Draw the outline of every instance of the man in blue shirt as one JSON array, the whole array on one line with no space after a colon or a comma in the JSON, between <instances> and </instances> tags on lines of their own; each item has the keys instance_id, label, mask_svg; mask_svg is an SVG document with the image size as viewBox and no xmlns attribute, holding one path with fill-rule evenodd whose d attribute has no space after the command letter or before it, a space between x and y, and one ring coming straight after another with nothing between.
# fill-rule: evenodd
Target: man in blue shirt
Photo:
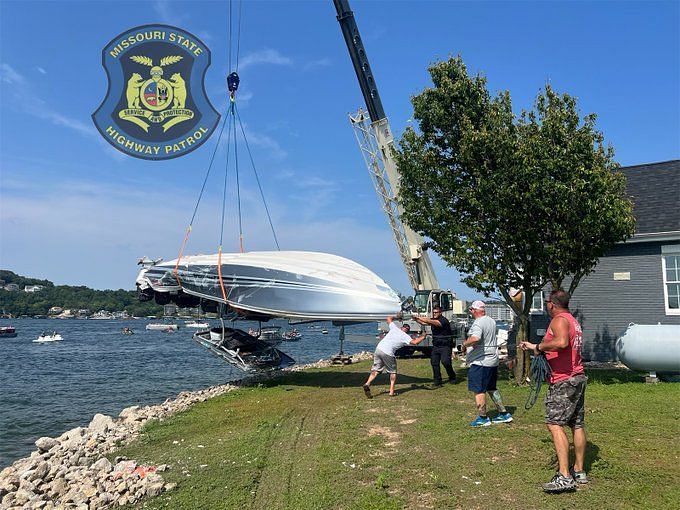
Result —
<instances>
[{"instance_id":1,"label":"man in blue shirt","mask_svg":"<svg viewBox=\"0 0 680 510\"><path fill-rule=\"evenodd\" d=\"M389 326L389 331L381 341L377 345L374 355L374 362L367 380L363 387L366 397L370 399L372 396L370 389L370 385L377 375L384 370L389 374L390 380L390 386L389 395L394 397L397 371L397 363L395 355L396 351L402 347L408 345L417 345L425 339L426 334L414 339L409 335L410 325L404 324L400 329L393 321L398 318L395 316L391 316L386 319Z\"/></svg>"}]
</instances>

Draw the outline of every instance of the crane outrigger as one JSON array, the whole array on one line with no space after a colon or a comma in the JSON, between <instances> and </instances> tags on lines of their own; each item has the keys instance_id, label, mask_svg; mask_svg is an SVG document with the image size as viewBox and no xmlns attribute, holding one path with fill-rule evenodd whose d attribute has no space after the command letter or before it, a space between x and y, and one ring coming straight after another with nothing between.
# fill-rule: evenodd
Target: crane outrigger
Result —
<instances>
[{"instance_id":1,"label":"crane outrigger","mask_svg":"<svg viewBox=\"0 0 680 510\"><path fill-rule=\"evenodd\" d=\"M399 176L394 154L394 141L392 133L353 13L350 9L348 0L333 0L337 12L337 16L368 111L361 108L354 114L349 115L350 122L382 207L387 217L401 259L415 294L413 298L413 314L430 317L433 307L440 306L445 317L453 322L457 313L463 313L462 307L454 308L457 302L455 293L440 288L431 260L424 245L424 239L401 220L402 210L398 202L399 192ZM413 321L411 325L413 331L420 330L424 327Z\"/></svg>"}]
</instances>

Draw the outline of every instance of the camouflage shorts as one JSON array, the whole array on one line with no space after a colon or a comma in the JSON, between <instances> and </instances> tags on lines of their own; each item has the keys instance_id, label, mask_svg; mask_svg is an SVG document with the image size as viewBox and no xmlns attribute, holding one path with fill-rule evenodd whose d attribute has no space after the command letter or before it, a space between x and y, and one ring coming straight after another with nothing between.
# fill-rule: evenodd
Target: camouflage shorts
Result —
<instances>
[{"instance_id":1,"label":"camouflage shorts","mask_svg":"<svg viewBox=\"0 0 680 510\"><path fill-rule=\"evenodd\" d=\"M587 378L584 374L580 374L569 379L550 385L545 402L546 409L545 422L548 424L563 425L567 425L573 428L580 428L584 427L584 400Z\"/></svg>"}]
</instances>

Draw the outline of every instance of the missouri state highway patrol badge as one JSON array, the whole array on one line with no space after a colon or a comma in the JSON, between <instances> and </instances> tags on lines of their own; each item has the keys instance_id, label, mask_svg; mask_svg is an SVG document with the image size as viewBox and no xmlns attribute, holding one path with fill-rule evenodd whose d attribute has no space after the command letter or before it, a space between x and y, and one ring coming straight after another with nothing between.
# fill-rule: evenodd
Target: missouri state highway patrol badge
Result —
<instances>
[{"instance_id":1,"label":"missouri state highway patrol badge","mask_svg":"<svg viewBox=\"0 0 680 510\"><path fill-rule=\"evenodd\" d=\"M115 148L131 156L151 160L161 160L175 158L191 152L207 140L217 126L220 116L209 101L204 89L204 77L210 62L210 51L200 39L181 29L166 25L144 25L127 31L114 38L102 51L102 62L110 81L106 97L92 117L99 132Z\"/></svg>"}]
</instances>

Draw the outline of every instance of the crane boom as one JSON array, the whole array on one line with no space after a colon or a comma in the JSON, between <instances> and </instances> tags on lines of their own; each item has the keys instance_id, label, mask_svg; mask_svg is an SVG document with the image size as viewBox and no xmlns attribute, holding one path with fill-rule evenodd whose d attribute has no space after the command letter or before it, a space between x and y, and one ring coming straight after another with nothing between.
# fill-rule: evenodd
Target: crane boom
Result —
<instances>
[{"instance_id":1,"label":"crane boom","mask_svg":"<svg viewBox=\"0 0 680 510\"><path fill-rule=\"evenodd\" d=\"M423 245L423 238L401 221L402 210L398 203L399 189L399 178L394 153L394 142L391 129L383 107L353 13L350 9L348 0L333 0L337 12L337 16L368 111L368 118L364 109L359 109L356 115L350 115L350 120L383 209L387 216L401 258L413 289L420 290L438 289L439 285L430 259Z\"/></svg>"}]
</instances>

